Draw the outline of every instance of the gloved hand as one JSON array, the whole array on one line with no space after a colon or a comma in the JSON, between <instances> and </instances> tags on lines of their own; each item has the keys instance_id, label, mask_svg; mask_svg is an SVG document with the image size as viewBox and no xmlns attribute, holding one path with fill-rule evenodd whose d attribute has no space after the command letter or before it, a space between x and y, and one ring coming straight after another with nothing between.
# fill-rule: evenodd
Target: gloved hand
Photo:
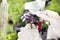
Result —
<instances>
[{"instance_id":1,"label":"gloved hand","mask_svg":"<svg viewBox=\"0 0 60 40\"><path fill-rule=\"evenodd\" d=\"M29 18L29 17L31 14L27 9L21 18L23 23L27 18Z\"/></svg>"}]
</instances>

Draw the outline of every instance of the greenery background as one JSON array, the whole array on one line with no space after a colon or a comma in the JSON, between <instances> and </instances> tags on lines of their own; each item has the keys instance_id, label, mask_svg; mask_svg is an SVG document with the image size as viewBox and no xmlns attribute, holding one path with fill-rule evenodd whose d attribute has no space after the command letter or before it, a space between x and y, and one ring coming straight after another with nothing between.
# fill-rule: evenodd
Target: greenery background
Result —
<instances>
[{"instance_id":1,"label":"greenery background","mask_svg":"<svg viewBox=\"0 0 60 40\"><path fill-rule=\"evenodd\" d=\"M16 22L20 22L20 18L23 13L24 9L24 4L25 2L29 2L33 0L8 0L9 6L9 20L10 18L13 22L14 25Z\"/></svg>"},{"instance_id":2,"label":"greenery background","mask_svg":"<svg viewBox=\"0 0 60 40\"><path fill-rule=\"evenodd\" d=\"M8 34L7 36L7 40L15 40L19 37L17 37L17 33L14 29L13 31L13 26L17 23L22 23L20 18L23 14L24 10L24 3L27 2L34 1L32 0L8 0L9 8L8 19L9 21L9 19L13 21L13 22L12 26L11 24L8 24L7 30ZM59 16L60 14L60 0L51 0L51 4L50 4L47 6L46 7L47 9L58 12ZM1 0L0 0L0 4L1 2Z\"/></svg>"}]
</instances>

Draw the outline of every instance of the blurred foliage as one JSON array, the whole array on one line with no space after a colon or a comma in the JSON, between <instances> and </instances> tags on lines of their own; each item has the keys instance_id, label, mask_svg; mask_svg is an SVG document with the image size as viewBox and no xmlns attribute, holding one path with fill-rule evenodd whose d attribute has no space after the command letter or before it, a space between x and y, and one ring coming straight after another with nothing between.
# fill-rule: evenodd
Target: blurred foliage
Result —
<instances>
[{"instance_id":1,"label":"blurred foliage","mask_svg":"<svg viewBox=\"0 0 60 40\"><path fill-rule=\"evenodd\" d=\"M24 3L27 2L32 1L30 0L8 0L9 8L9 16L8 14L10 20L11 19L13 22L14 25L16 22L19 22L20 18L23 13L24 9Z\"/></svg>"},{"instance_id":2,"label":"blurred foliage","mask_svg":"<svg viewBox=\"0 0 60 40\"><path fill-rule=\"evenodd\" d=\"M7 40L17 40L18 36L17 37L17 32L15 31L12 32L7 35Z\"/></svg>"},{"instance_id":3,"label":"blurred foliage","mask_svg":"<svg viewBox=\"0 0 60 40\"><path fill-rule=\"evenodd\" d=\"M14 31L13 26L14 25L10 25L8 24L6 29L7 33L10 33Z\"/></svg>"},{"instance_id":4,"label":"blurred foliage","mask_svg":"<svg viewBox=\"0 0 60 40\"><path fill-rule=\"evenodd\" d=\"M16 31L13 29L13 25L7 25L7 31L6 29L7 33L7 37L6 35L7 40L17 40L18 36Z\"/></svg>"},{"instance_id":5,"label":"blurred foliage","mask_svg":"<svg viewBox=\"0 0 60 40\"><path fill-rule=\"evenodd\" d=\"M3 0L0 0L0 4L2 1Z\"/></svg>"},{"instance_id":6,"label":"blurred foliage","mask_svg":"<svg viewBox=\"0 0 60 40\"><path fill-rule=\"evenodd\" d=\"M60 16L60 0L51 0L51 4L47 6L47 10L48 9L59 13Z\"/></svg>"},{"instance_id":7,"label":"blurred foliage","mask_svg":"<svg viewBox=\"0 0 60 40\"><path fill-rule=\"evenodd\" d=\"M2 26L0 29L0 40L16 40L17 38L17 32L13 29L12 25L6 25L8 26L4 26L4 29Z\"/></svg>"}]
</instances>

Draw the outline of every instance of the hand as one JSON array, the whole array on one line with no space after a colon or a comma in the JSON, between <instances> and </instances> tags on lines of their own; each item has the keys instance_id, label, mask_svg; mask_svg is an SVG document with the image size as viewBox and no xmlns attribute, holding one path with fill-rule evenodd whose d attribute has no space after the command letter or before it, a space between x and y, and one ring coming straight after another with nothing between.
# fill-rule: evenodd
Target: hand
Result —
<instances>
[{"instance_id":1,"label":"hand","mask_svg":"<svg viewBox=\"0 0 60 40\"><path fill-rule=\"evenodd\" d=\"M29 19L30 13L30 12L25 12L21 18L23 23L28 17Z\"/></svg>"}]
</instances>

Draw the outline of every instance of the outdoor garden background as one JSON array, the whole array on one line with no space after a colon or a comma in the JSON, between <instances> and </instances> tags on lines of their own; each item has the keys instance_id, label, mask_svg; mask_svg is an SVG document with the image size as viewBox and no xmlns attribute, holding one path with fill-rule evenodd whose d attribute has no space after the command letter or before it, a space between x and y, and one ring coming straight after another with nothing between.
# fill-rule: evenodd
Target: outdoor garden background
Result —
<instances>
[{"instance_id":1,"label":"outdoor garden background","mask_svg":"<svg viewBox=\"0 0 60 40\"><path fill-rule=\"evenodd\" d=\"M8 22L9 22L11 19L12 23L8 23L7 27L7 36L3 36L7 38L7 40L17 40L18 36L17 37L17 32L14 30L13 29L14 25L21 24L23 24L20 18L23 14L24 10L24 3L32 1L35 1L33 0L8 0L9 7L8 8ZM47 7L46 5L46 9L52 10L58 12L59 16L60 14L60 0L51 0L51 5L50 3ZM4 38L2 37L0 37L0 40L4 40ZM0 6L1 8L1 4L2 0L0 0ZM45 26L44 24L43 26ZM2 31L3 31L3 30L2 29ZM3 33L2 32L2 34L3 34Z\"/></svg>"}]
</instances>

